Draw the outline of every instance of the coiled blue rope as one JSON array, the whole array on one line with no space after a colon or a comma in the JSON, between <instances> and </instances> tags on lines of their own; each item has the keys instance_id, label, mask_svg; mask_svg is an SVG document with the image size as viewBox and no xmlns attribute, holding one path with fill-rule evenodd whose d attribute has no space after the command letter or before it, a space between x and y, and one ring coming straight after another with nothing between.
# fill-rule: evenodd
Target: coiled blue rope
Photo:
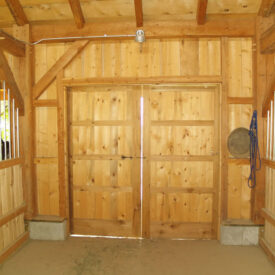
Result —
<instances>
[{"instance_id":1,"label":"coiled blue rope","mask_svg":"<svg viewBox=\"0 0 275 275\"><path fill-rule=\"evenodd\" d=\"M248 179L248 187L251 188L255 188L256 184L256 171L260 170L261 168L261 161L259 148L258 143L258 132L257 117L257 113L256 109L253 113L250 125L249 133L250 137L250 175ZM259 164L257 168L257 160L259 160Z\"/></svg>"}]
</instances>

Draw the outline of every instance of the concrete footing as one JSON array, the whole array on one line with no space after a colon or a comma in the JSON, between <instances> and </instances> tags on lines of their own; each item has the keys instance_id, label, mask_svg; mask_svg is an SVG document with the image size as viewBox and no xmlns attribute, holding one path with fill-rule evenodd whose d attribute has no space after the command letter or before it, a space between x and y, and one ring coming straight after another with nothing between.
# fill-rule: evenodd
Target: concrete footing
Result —
<instances>
[{"instance_id":1,"label":"concrete footing","mask_svg":"<svg viewBox=\"0 0 275 275\"><path fill-rule=\"evenodd\" d=\"M258 245L259 235L259 231L260 227L258 226L233 225L221 225L221 231L220 240L221 244L226 245Z\"/></svg>"},{"instance_id":2,"label":"concrete footing","mask_svg":"<svg viewBox=\"0 0 275 275\"><path fill-rule=\"evenodd\" d=\"M64 220L60 222L44 221L29 221L29 225L30 239L39 240L65 240L67 236L67 222L68 221Z\"/></svg>"}]
</instances>

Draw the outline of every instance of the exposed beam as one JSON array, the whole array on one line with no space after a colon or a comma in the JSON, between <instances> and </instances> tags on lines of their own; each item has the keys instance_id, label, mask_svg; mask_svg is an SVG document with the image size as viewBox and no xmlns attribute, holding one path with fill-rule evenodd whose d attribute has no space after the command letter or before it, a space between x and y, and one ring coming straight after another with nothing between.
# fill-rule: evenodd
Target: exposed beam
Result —
<instances>
[{"instance_id":1,"label":"exposed beam","mask_svg":"<svg viewBox=\"0 0 275 275\"><path fill-rule=\"evenodd\" d=\"M262 35L260 41L260 49L262 54L267 54L274 53L275 51L275 24L265 32Z\"/></svg>"},{"instance_id":2,"label":"exposed beam","mask_svg":"<svg viewBox=\"0 0 275 275\"><path fill-rule=\"evenodd\" d=\"M26 24L28 24L28 20L20 3L19 0L5 0L8 7L14 19L18 26L22 26Z\"/></svg>"},{"instance_id":3,"label":"exposed beam","mask_svg":"<svg viewBox=\"0 0 275 275\"><path fill-rule=\"evenodd\" d=\"M206 19L206 12L207 8L208 0L198 0L197 9L196 20L197 18L197 24L201 25L205 23Z\"/></svg>"},{"instance_id":4,"label":"exposed beam","mask_svg":"<svg viewBox=\"0 0 275 275\"><path fill-rule=\"evenodd\" d=\"M2 79L6 81L7 87L10 88L12 96L13 97L14 97L18 105L19 110L21 115L25 114L24 113L24 103L22 95L18 87L10 67L6 58L2 51L0 51L0 76L4 77Z\"/></svg>"},{"instance_id":5,"label":"exposed beam","mask_svg":"<svg viewBox=\"0 0 275 275\"><path fill-rule=\"evenodd\" d=\"M255 35L255 15L241 15L235 16L227 15L223 16L217 15L208 15L207 22L203 25L198 25L196 20L180 21L148 21L143 28L148 39L155 38L172 38L195 37L219 37L223 36L232 37L250 37ZM37 41L44 38L51 37L85 36L109 34L115 35L136 34L136 26L135 22L129 21L123 22L98 22L86 23L82 29L78 29L70 23L42 24L32 25L31 32L32 41ZM128 39L133 39L133 37L129 37ZM116 38L121 40L123 38ZM69 41L65 39L62 41Z\"/></svg>"},{"instance_id":6,"label":"exposed beam","mask_svg":"<svg viewBox=\"0 0 275 275\"><path fill-rule=\"evenodd\" d=\"M71 46L57 61L41 79L34 85L33 90L33 97L34 99L38 99L38 98L43 92L53 81L56 77L59 72L67 65L68 65L75 56L90 42L86 40L80 40L82 41L77 41L72 44Z\"/></svg>"},{"instance_id":7,"label":"exposed beam","mask_svg":"<svg viewBox=\"0 0 275 275\"><path fill-rule=\"evenodd\" d=\"M1 49L8 52L9 53L16 56L21 57L25 56L25 44L16 39L2 30L0 30L0 49Z\"/></svg>"},{"instance_id":8,"label":"exposed beam","mask_svg":"<svg viewBox=\"0 0 275 275\"><path fill-rule=\"evenodd\" d=\"M142 4L142 0L136 0L134 1L135 5L135 9L136 23L136 27L142 27L143 25L143 15Z\"/></svg>"},{"instance_id":9,"label":"exposed beam","mask_svg":"<svg viewBox=\"0 0 275 275\"><path fill-rule=\"evenodd\" d=\"M268 90L267 96L265 98L262 109L262 116L265 117L266 117L267 113L267 109L268 111L270 107L270 103L273 98L274 98L275 84L275 72L274 72L270 80L268 87L269 87Z\"/></svg>"},{"instance_id":10,"label":"exposed beam","mask_svg":"<svg viewBox=\"0 0 275 275\"><path fill-rule=\"evenodd\" d=\"M76 26L80 29L84 27L85 21L81 7L80 2L79 0L69 0L69 1L74 18Z\"/></svg>"},{"instance_id":11,"label":"exposed beam","mask_svg":"<svg viewBox=\"0 0 275 275\"><path fill-rule=\"evenodd\" d=\"M267 17L271 14L273 9L275 5L275 0L262 0L261 5L259 10L258 15L265 17Z\"/></svg>"}]
</instances>

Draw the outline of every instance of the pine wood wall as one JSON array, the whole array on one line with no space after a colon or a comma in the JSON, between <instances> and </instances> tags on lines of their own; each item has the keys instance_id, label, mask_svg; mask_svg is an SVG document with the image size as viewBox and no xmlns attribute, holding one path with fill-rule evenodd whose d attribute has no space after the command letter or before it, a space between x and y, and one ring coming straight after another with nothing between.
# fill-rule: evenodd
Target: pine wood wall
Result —
<instances>
[{"instance_id":1,"label":"pine wood wall","mask_svg":"<svg viewBox=\"0 0 275 275\"><path fill-rule=\"evenodd\" d=\"M220 95L222 99L221 107L222 111L221 150L221 197L222 219L245 220L251 219L251 192L247 185L247 180L249 173L249 162L245 159L236 160L229 155L226 146L227 138L230 132L237 127L244 127L249 128L253 107L255 103L253 76L253 38L186 38L188 39L149 40L144 43L141 51L139 46L135 41L90 42L87 46L64 70L64 79L79 78L97 78L99 83L101 78L112 77L120 79L127 77L159 77L190 76L190 82L194 76L203 76L211 82L211 77L216 76L221 78L223 83ZM60 215L58 169L58 146L57 109L56 105L57 93L57 85L55 80L34 103L35 112L35 159L34 157L37 192L37 215ZM39 80L68 48L70 43L60 44L43 44L35 46L35 83Z\"/></svg>"}]
</instances>

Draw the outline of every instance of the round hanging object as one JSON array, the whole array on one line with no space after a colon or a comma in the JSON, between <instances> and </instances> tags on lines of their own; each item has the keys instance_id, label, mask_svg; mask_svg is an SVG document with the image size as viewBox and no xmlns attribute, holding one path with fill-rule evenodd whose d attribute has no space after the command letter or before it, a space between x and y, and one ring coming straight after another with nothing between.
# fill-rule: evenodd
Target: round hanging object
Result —
<instances>
[{"instance_id":1,"label":"round hanging object","mask_svg":"<svg viewBox=\"0 0 275 275\"><path fill-rule=\"evenodd\" d=\"M245 128L241 127L239 128L237 128L231 132L228 138L228 149L231 154L232 155L237 158L246 158L250 156L250 141L249 130Z\"/></svg>"}]
</instances>

